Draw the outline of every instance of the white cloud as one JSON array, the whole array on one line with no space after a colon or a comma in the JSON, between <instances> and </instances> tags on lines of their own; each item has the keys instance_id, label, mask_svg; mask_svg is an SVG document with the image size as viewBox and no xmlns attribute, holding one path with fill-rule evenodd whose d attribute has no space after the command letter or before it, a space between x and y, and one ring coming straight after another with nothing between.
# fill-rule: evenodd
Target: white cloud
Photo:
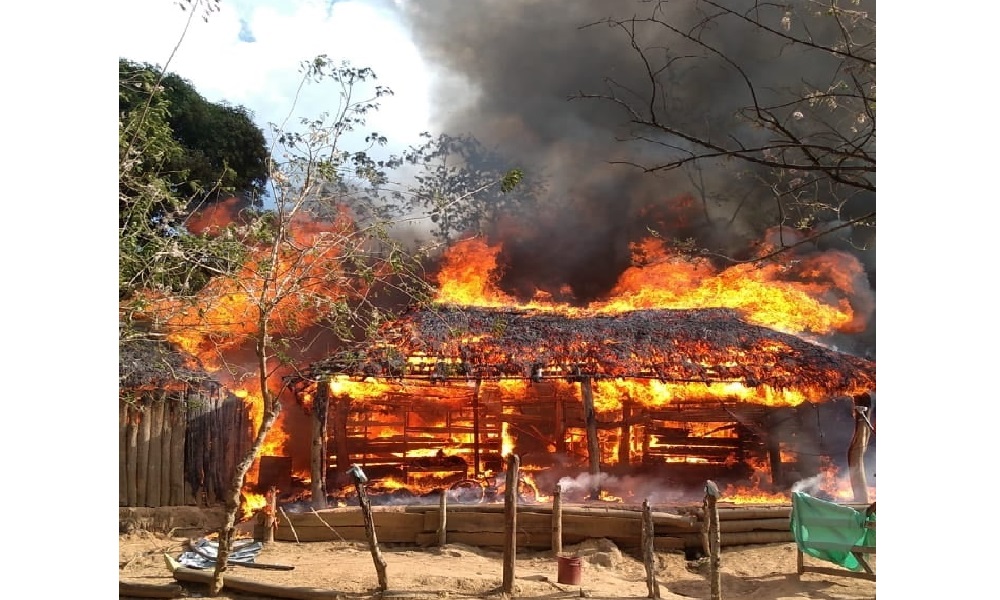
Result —
<instances>
[{"instance_id":1,"label":"white cloud","mask_svg":"<svg viewBox=\"0 0 1000 600\"><path fill-rule=\"evenodd\" d=\"M334 61L347 60L357 67L371 67L378 76L378 83L392 88L396 95L382 99L382 108L369 121L368 127L389 137L394 152L417 141L417 133L429 129L429 74L413 44L386 4L362 0L331 2L327 0L222 0L221 9L202 21L200 10L191 20L187 32L183 33L191 15L169 0L121 2L116 12L119 57L164 66L175 46L180 44L167 69L192 82L196 89L210 101L227 101L250 109L263 129L268 122L282 123L292 108L301 77L299 64L324 53ZM306 88L295 106L294 117L311 117L336 109L338 98L333 88L313 85Z\"/></svg>"}]
</instances>

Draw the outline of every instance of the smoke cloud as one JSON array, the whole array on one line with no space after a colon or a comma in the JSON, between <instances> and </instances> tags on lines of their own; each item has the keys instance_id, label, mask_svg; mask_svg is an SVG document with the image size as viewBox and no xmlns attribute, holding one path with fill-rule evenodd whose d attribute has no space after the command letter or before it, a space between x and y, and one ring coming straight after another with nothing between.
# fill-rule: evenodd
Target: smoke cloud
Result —
<instances>
[{"instance_id":1,"label":"smoke cloud","mask_svg":"<svg viewBox=\"0 0 1000 600\"><path fill-rule=\"evenodd\" d=\"M606 18L648 17L658 5L658 17L686 31L704 19L707 6L697 2L600 1L551 2L544 0L426 0L402 4L398 9L425 61L437 68L432 120L439 130L454 135L469 134L506 155L527 172L544 178L547 191L529 220L503 220L490 234L504 245L505 274L501 284L513 292L541 289L556 296L568 289L581 304L606 294L630 261L629 243L648 236L651 228L737 258L746 257L752 246L779 219L772 194L757 172L739 161L702 162L699 167L652 174L618 162L653 164L670 151L664 146L623 140L636 131L629 126L627 112L615 103L577 96L607 92L607 77L635 93L637 103L648 102L650 83L641 60L622 31L599 22ZM718 135L737 134L748 140L754 133L734 116L738 108L749 103L746 85L739 73L717 60L694 58L676 62L662 89L670 122ZM783 52L779 39L731 19L717 23L707 35L727 56L734 57L765 101L809 81L829 84L838 63L821 53ZM637 29L640 44L675 57L704 53L660 26ZM874 239L857 239L852 229L846 228L824 244L859 255L874 282ZM874 209L874 194L853 196L844 220ZM812 33L821 36L831 23L810 23ZM864 7L874 17L874 5ZM865 243L873 249L857 251Z\"/></svg>"}]
</instances>

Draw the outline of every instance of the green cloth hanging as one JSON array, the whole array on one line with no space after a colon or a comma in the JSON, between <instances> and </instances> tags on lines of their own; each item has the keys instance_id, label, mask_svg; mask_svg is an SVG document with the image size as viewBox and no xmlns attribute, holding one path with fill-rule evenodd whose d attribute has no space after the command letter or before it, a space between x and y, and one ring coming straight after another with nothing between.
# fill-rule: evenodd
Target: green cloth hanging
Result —
<instances>
[{"instance_id":1,"label":"green cloth hanging","mask_svg":"<svg viewBox=\"0 0 1000 600\"><path fill-rule=\"evenodd\" d=\"M790 528L799 549L804 553L819 559L829 561L853 571L861 571L862 567L851 551L852 546L875 546L875 530L866 527L866 523L875 522L875 514L867 515L851 507L821 500L800 492L793 492Z\"/></svg>"}]
</instances>

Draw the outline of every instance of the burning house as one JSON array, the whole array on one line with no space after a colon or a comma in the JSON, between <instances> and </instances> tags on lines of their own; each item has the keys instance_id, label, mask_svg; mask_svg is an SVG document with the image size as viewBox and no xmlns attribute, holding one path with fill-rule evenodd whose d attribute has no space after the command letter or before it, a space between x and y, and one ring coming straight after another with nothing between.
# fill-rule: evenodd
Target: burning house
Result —
<instances>
[{"instance_id":1,"label":"burning house","mask_svg":"<svg viewBox=\"0 0 1000 600\"><path fill-rule=\"evenodd\" d=\"M742 306L709 307L726 296L722 290L697 308L655 308L662 300L621 292L615 300L582 308L547 302L518 303L498 291L488 275L495 255L482 242L470 241L442 269L440 294L436 304L413 308L358 345L314 363L298 384L300 400L313 417L311 493L336 495L351 464L362 465L378 491L405 498L449 487L480 502L509 452L519 454L527 479L523 493L543 496L558 482L578 484L587 498L622 499L656 488L680 496L711 478L754 493L782 495L796 481L837 471L862 440L855 440L855 406L867 407L875 387L875 363L767 326L783 311L764 299L768 290L788 303L781 318L817 320L828 307L796 297L794 286L762 279L761 271L746 271L737 285L756 294L755 312ZM867 495L862 446L850 465L863 478L844 494ZM825 319L849 321L852 316L834 313ZM657 268L691 268L667 261ZM707 276L688 285L716 284Z\"/></svg>"}]
</instances>

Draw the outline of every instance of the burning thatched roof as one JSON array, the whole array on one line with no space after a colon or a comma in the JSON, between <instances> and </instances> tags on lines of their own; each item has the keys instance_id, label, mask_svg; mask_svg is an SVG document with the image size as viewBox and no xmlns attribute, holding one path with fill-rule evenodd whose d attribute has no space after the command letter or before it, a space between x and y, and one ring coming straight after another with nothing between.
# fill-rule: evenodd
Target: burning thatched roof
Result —
<instances>
[{"instance_id":1,"label":"burning thatched roof","mask_svg":"<svg viewBox=\"0 0 1000 600\"><path fill-rule=\"evenodd\" d=\"M378 335L355 349L312 366L315 374L346 373L356 375L442 379L453 377L593 377L597 378L642 377L685 382L739 382L752 387L763 384L776 389L809 389L831 394L852 394L875 388L875 363L832 350L791 335L744 322L735 311L725 309L641 310L615 315L568 316L561 313L439 305L430 308L414 309L381 330Z\"/></svg>"},{"instance_id":2,"label":"burning thatched roof","mask_svg":"<svg viewBox=\"0 0 1000 600\"><path fill-rule=\"evenodd\" d=\"M189 360L168 342L146 339L134 339L119 342L119 385L121 389L155 389L175 387L179 385L202 385L212 379L205 371L193 369L188 366Z\"/></svg>"}]
</instances>

